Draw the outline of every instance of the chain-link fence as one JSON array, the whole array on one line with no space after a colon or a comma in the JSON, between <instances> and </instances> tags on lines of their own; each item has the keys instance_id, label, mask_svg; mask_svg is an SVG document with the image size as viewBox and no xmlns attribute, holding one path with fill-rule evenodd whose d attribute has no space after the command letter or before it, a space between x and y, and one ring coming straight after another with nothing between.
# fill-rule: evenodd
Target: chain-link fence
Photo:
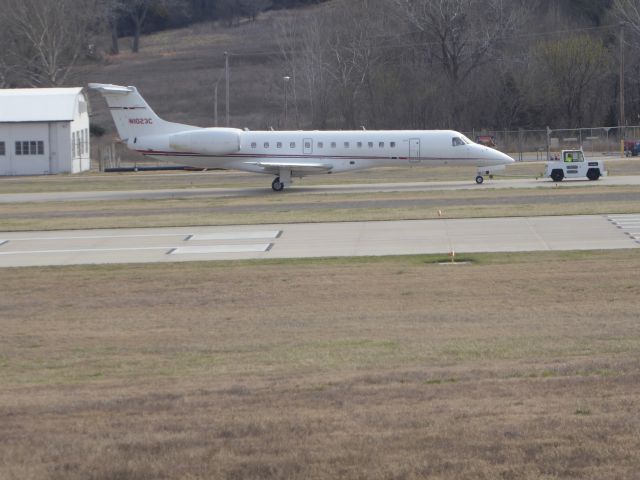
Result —
<instances>
[{"instance_id":1,"label":"chain-link fence","mask_svg":"<svg viewBox=\"0 0 640 480\"><path fill-rule=\"evenodd\" d=\"M478 131L464 132L468 137L475 141L483 143L492 141L498 149L511 155L518 161L542 161L546 159L547 151L553 154L565 149L574 149L581 148L592 155L615 155L620 156L623 152L622 141L635 142L640 141L640 126L628 126L626 127L601 127L570 129L541 130L520 130Z\"/></svg>"}]
</instances>

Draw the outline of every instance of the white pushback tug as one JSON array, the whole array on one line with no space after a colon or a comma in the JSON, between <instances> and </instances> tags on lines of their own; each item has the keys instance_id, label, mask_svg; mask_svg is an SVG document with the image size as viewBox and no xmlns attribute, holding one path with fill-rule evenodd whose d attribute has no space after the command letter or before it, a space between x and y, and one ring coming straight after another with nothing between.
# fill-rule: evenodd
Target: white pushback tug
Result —
<instances>
[{"instance_id":1,"label":"white pushback tug","mask_svg":"<svg viewBox=\"0 0 640 480\"><path fill-rule=\"evenodd\" d=\"M555 182L560 182L566 178L587 178L593 181L597 180L602 176L606 176L607 173L604 168L604 162L601 160L586 160L583 150L562 150L561 156L547 162L545 176L549 177Z\"/></svg>"}]
</instances>

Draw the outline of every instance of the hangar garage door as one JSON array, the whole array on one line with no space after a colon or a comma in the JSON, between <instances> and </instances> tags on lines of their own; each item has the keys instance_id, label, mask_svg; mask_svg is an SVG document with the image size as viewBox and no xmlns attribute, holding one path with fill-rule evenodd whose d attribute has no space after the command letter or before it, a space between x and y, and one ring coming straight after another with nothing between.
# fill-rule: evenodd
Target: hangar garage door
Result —
<instances>
[{"instance_id":1,"label":"hangar garage door","mask_svg":"<svg viewBox=\"0 0 640 480\"><path fill-rule=\"evenodd\" d=\"M48 145L49 131L47 123L32 124L26 123L0 125L0 175L29 175L49 173L50 169Z\"/></svg>"}]
</instances>

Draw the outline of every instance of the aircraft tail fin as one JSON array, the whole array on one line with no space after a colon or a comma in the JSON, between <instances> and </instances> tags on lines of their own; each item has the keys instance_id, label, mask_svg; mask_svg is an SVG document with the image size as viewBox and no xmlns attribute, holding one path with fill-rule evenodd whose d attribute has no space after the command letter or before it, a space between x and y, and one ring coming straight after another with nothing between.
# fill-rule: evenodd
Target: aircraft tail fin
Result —
<instances>
[{"instance_id":1,"label":"aircraft tail fin","mask_svg":"<svg viewBox=\"0 0 640 480\"><path fill-rule=\"evenodd\" d=\"M136 87L94 83L90 83L89 88L99 91L104 97L110 110L120 138L125 142L133 141L135 138L143 136L169 134L191 129L196 129L197 127L164 121L158 116L139 93Z\"/></svg>"}]
</instances>

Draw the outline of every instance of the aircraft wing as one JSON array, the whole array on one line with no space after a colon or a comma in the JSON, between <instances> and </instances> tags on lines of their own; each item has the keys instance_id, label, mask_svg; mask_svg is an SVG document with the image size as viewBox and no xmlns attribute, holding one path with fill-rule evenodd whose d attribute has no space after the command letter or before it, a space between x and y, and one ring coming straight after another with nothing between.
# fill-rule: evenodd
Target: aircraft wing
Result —
<instances>
[{"instance_id":1,"label":"aircraft wing","mask_svg":"<svg viewBox=\"0 0 640 480\"><path fill-rule=\"evenodd\" d=\"M328 163L318 163L279 161L258 161L254 162L244 162L248 164L257 166L263 169L265 172L277 174L280 169L289 169L298 172L327 172L333 169L333 165Z\"/></svg>"}]
</instances>

